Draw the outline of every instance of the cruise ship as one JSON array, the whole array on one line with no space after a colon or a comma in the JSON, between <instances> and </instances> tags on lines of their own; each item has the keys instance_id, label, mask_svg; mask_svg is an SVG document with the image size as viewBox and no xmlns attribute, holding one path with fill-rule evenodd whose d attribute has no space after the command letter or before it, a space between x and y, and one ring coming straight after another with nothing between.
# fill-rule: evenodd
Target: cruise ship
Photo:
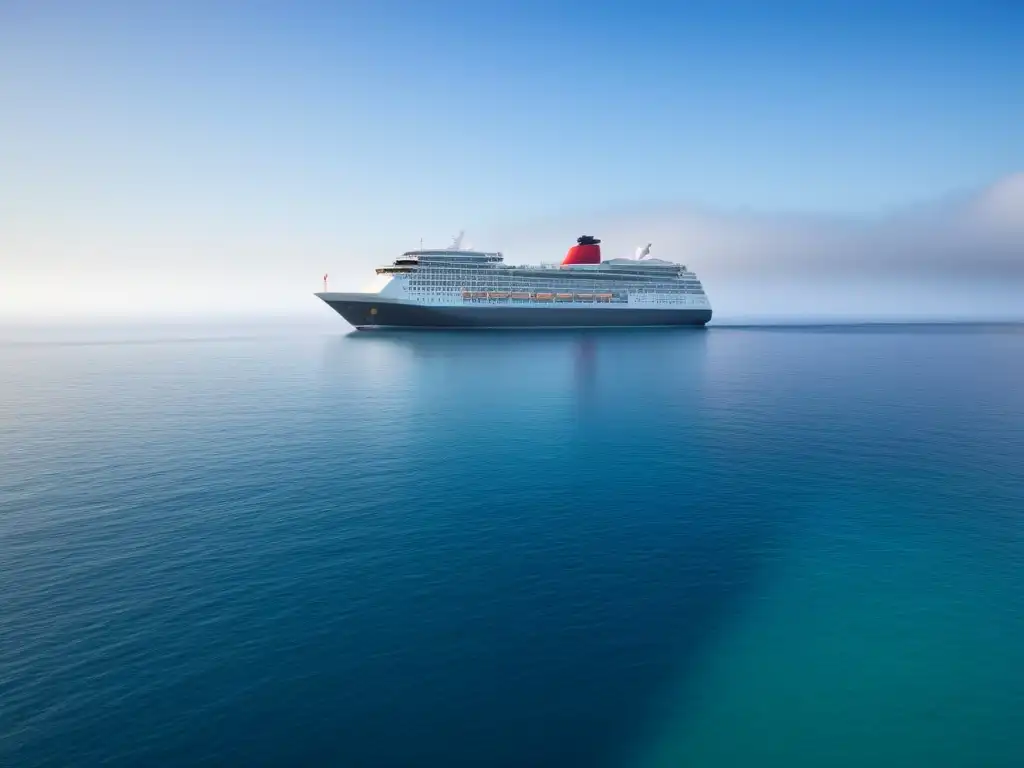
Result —
<instances>
[{"instance_id":1,"label":"cruise ship","mask_svg":"<svg viewBox=\"0 0 1024 768\"><path fill-rule=\"evenodd\" d=\"M346 293L326 291L315 294L358 330L441 328L539 328L653 326L703 326L713 317L710 303L697 276L681 264L650 257L650 245L636 251L635 257L602 260L600 239L586 235L579 237L560 264L516 266L506 263L502 253L462 249L462 233L445 250L423 249L405 252L392 263L375 269L387 282L376 293Z\"/></svg>"}]
</instances>

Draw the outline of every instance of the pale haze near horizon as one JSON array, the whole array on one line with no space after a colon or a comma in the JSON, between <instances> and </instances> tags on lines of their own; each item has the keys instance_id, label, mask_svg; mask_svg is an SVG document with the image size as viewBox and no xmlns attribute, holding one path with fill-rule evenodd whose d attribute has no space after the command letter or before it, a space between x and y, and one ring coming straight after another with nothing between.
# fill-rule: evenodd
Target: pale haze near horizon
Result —
<instances>
[{"instance_id":1,"label":"pale haze near horizon","mask_svg":"<svg viewBox=\"0 0 1024 768\"><path fill-rule=\"evenodd\" d=\"M373 282L373 268L420 244L442 247L462 228L471 247L503 251L511 263L554 262L584 232L602 238L606 257L630 254L650 241L653 256L683 261L703 279L718 319L1003 319L1024 317L1024 95L1023 11L1008 7L949 3L902 11L894 4L826 8L803 4L668 11L635 3L627 9L525 3L504 11L457 3L348 6L312 2L253 9L235 3L154 5L42 2L0 5L0 320L20 322L121 318L291 315L343 322L312 296L327 271L332 290L356 290Z\"/></svg>"}]
</instances>

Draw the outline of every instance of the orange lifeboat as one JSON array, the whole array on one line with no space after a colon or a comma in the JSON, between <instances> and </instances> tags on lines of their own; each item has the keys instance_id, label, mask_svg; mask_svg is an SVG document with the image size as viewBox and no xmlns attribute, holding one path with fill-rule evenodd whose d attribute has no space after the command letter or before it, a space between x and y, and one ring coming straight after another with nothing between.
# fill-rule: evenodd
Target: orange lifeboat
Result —
<instances>
[{"instance_id":1,"label":"orange lifeboat","mask_svg":"<svg viewBox=\"0 0 1024 768\"><path fill-rule=\"evenodd\" d=\"M595 294L598 301L610 301L612 298L612 294L610 293Z\"/></svg>"},{"instance_id":2,"label":"orange lifeboat","mask_svg":"<svg viewBox=\"0 0 1024 768\"><path fill-rule=\"evenodd\" d=\"M553 294L549 293L538 293L533 297L539 301L549 301L553 299Z\"/></svg>"},{"instance_id":3,"label":"orange lifeboat","mask_svg":"<svg viewBox=\"0 0 1024 768\"><path fill-rule=\"evenodd\" d=\"M588 293L578 293L574 295L578 301L592 301L595 295Z\"/></svg>"},{"instance_id":4,"label":"orange lifeboat","mask_svg":"<svg viewBox=\"0 0 1024 768\"><path fill-rule=\"evenodd\" d=\"M465 299L469 299L473 297L473 293L467 290L463 290L462 293L462 298Z\"/></svg>"},{"instance_id":5,"label":"orange lifeboat","mask_svg":"<svg viewBox=\"0 0 1024 768\"><path fill-rule=\"evenodd\" d=\"M555 298L559 301L572 301L573 297L573 293L558 293Z\"/></svg>"},{"instance_id":6,"label":"orange lifeboat","mask_svg":"<svg viewBox=\"0 0 1024 768\"><path fill-rule=\"evenodd\" d=\"M515 299L522 300L530 300L530 292L511 292L511 298L515 300Z\"/></svg>"},{"instance_id":7,"label":"orange lifeboat","mask_svg":"<svg viewBox=\"0 0 1024 768\"><path fill-rule=\"evenodd\" d=\"M505 299L510 295L506 292L489 292L486 296L490 299Z\"/></svg>"}]
</instances>

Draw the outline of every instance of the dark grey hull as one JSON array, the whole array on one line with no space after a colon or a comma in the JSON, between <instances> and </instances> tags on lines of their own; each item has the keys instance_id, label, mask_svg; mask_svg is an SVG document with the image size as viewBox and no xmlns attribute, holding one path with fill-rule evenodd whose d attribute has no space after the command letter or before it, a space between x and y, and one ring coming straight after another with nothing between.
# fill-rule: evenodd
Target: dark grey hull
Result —
<instances>
[{"instance_id":1,"label":"dark grey hull","mask_svg":"<svg viewBox=\"0 0 1024 768\"><path fill-rule=\"evenodd\" d=\"M380 329L507 328L630 327L675 326L703 326L712 318L711 309L657 309L590 306L523 307L507 306L481 306L463 307L414 305L370 298L334 298L329 295L319 295L326 303L358 330Z\"/></svg>"}]
</instances>

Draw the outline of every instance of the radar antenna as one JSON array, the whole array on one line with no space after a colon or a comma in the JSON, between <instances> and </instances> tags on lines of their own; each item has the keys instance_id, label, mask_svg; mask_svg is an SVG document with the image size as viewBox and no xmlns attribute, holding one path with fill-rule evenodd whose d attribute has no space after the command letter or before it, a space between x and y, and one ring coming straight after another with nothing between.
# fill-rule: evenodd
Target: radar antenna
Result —
<instances>
[{"instance_id":1,"label":"radar antenna","mask_svg":"<svg viewBox=\"0 0 1024 768\"><path fill-rule=\"evenodd\" d=\"M461 230L458 235L454 237L452 244L449 246L449 250L461 250L463 240L465 232Z\"/></svg>"},{"instance_id":2,"label":"radar antenna","mask_svg":"<svg viewBox=\"0 0 1024 768\"><path fill-rule=\"evenodd\" d=\"M652 243L648 243L645 247L636 249L636 259L639 260L646 258L650 253Z\"/></svg>"}]
</instances>

